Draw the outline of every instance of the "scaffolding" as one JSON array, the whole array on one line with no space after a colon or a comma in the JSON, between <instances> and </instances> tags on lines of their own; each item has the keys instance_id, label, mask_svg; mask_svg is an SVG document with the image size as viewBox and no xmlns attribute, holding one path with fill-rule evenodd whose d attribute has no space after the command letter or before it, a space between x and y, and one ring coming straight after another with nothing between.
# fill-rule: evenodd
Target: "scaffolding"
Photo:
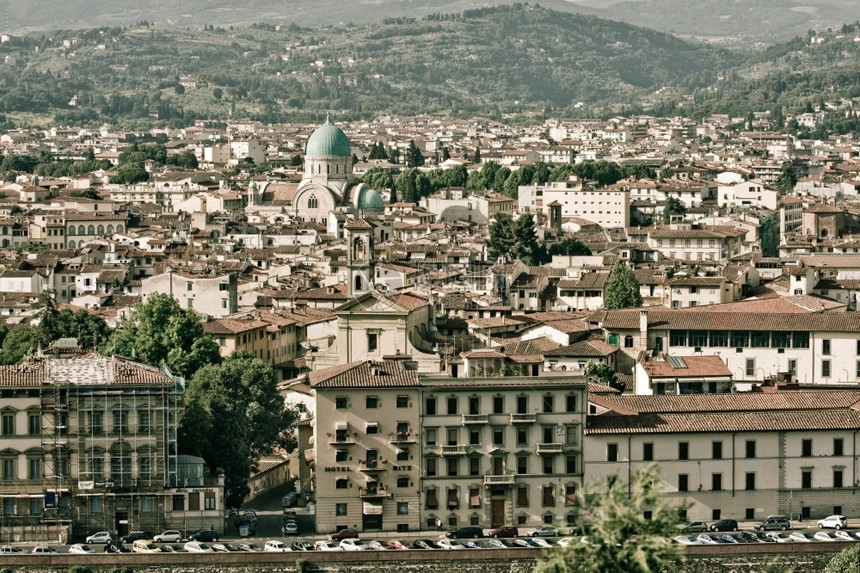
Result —
<instances>
[{"instance_id":1,"label":"scaffolding","mask_svg":"<svg viewBox=\"0 0 860 573\"><path fill-rule=\"evenodd\" d=\"M68 383L51 380L48 370L40 388L40 428L42 459L41 463L42 479L44 486L44 501L41 524L49 530L56 531L58 537L71 524L70 505L71 484L70 479L70 467L72 451L70 438L69 399Z\"/></svg>"}]
</instances>

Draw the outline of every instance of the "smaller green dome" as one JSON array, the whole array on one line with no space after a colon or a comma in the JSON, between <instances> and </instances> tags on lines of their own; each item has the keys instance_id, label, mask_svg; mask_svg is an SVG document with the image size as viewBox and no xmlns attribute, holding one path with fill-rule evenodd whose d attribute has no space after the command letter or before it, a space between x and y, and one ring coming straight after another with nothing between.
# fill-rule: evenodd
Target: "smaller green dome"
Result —
<instances>
[{"instance_id":1,"label":"smaller green dome","mask_svg":"<svg viewBox=\"0 0 860 573\"><path fill-rule=\"evenodd\" d=\"M370 187L363 184L359 190L356 205L357 209L383 211L384 209L384 202L381 195L377 191Z\"/></svg>"},{"instance_id":2,"label":"smaller green dome","mask_svg":"<svg viewBox=\"0 0 860 573\"><path fill-rule=\"evenodd\" d=\"M315 130L309 139L306 148L306 155L310 157L349 157L352 155L350 141L343 131L332 123L327 116L325 123Z\"/></svg>"}]
</instances>

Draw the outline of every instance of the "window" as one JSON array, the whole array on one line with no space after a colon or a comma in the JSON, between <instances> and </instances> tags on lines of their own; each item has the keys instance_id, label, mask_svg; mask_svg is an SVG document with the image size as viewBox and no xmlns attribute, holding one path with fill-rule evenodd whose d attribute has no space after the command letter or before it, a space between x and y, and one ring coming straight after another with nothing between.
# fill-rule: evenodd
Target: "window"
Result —
<instances>
[{"instance_id":1,"label":"window","mask_svg":"<svg viewBox=\"0 0 860 573\"><path fill-rule=\"evenodd\" d=\"M438 502L437 491L435 488L427 489L426 496L426 509L438 509Z\"/></svg>"},{"instance_id":2,"label":"window","mask_svg":"<svg viewBox=\"0 0 860 573\"><path fill-rule=\"evenodd\" d=\"M146 513L152 513L154 507L153 500L153 496L141 496L141 512Z\"/></svg>"},{"instance_id":3,"label":"window","mask_svg":"<svg viewBox=\"0 0 860 573\"><path fill-rule=\"evenodd\" d=\"M654 443L643 443L643 461L652 461L654 458Z\"/></svg>"},{"instance_id":4,"label":"window","mask_svg":"<svg viewBox=\"0 0 860 573\"><path fill-rule=\"evenodd\" d=\"M745 490L756 490L756 474L753 472L747 472L745 475Z\"/></svg>"},{"instance_id":5,"label":"window","mask_svg":"<svg viewBox=\"0 0 860 573\"><path fill-rule=\"evenodd\" d=\"M500 414L504 413L504 398L501 396L493 396L493 414Z\"/></svg>"},{"instance_id":6,"label":"window","mask_svg":"<svg viewBox=\"0 0 860 573\"><path fill-rule=\"evenodd\" d=\"M396 455L396 460L399 461L408 461L410 458L410 453L408 449L399 449Z\"/></svg>"},{"instance_id":7,"label":"window","mask_svg":"<svg viewBox=\"0 0 860 573\"><path fill-rule=\"evenodd\" d=\"M614 462L618 461L618 444L611 443L607 445L607 461Z\"/></svg>"},{"instance_id":8,"label":"window","mask_svg":"<svg viewBox=\"0 0 860 573\"><path fill-rule=\"evenodd\" d=\"M504 446L504 429L496 427L497 428L493 428L493 445L500 446Z\"/></svg>"},{"instance_id":9,"label":"window","mask_svg":"<svg viewBox=\"0 0 860 573\"><path fill-rule=\"evenodd\" d=\"M447 476L457 476L458 474L459 459L455 457L449 457L447 460Z\"/></svg>"},{"instance_id":10,"label":"window","mask_svg":"<svg viewBox=\"0 0 860 573\"><path fill-rule=\"evenodd\" d=\"M437 476L437 458L427 458L425 463L426 473L427 476Z\"/></svg>"},{"instance_id":11,"label":"window","mask_svg":"<svg viewBox=\"0 0 860 573\"><path fill-rule=\"evenodd\" d=\"M408 515L409 513L409 506L408 502L398 502L396 508L397 506L397 515Z\"/></svg>"},{"instance_id":12,"label":"window","mask_svg":"<svg viewBox=\"0 0 860 573\"><path fill-rule=\"evenodd\" d=\"M459 507L459 492L457 488L448 488L447 493L447 507L450 509L455 509Z\"/></svg>"},{"instance_id":13,"label":"window","mask_svg":"<svg viewBox=\"0 0 860 573\"><path fill-rule=\"evenodd\" d=\"M478 457L470 457L469 460L469 475L473 476L477 476L481 474L481 459Z\"/></svg>"},{"instance_id":14,"label":"window","mask_svg":"<svg viewBox=\"0 0 860 573\"><path fill-rule=\"evenodd\" d=\"M714 491L722 491L722 473L712 473L712 485L711 489Z\"/></svg>"},{"instance_id":15,"label":"window","mask_svg":"<svg viewBox=\"0 0 860 573\"><path fill-rule=\"evenodd\" d=\"M522 456L517 456L516 460L517 466L517 475L523 475L528 473L528 456L520 455Z\"/></svg>"},{"instance_id":16,"label":"window","mask_svg":"<svg viewBox=\"0 0 860 573\"><path fill-rule=\"evenodd\" d=\"M128 433L128 412L124 410L118 410L113 412L113 433Z\"/></svg>"},{"instance_id":17,"label":"window","mask_svg":"<svg viewBox=\"0 0 860 573\"><path fill-rule=\"evenodd\" d=\"M833 488L839 488L843 487L843 469L833 469Z\"/></svg>"},{"instance_id":18,"label":"window","mask_svg":"<svg viewBox=\"0 0 860 573\"><path fill-rule=\"evenodd\" d=\"M549 455L545 456L542 456L543 473L549 475L554 474L554 456Z\"/></svg>"},{"instance_id":19,"label":"window","mask_svg":"<svg viewBox=\"0 0 860 573\"><path fill-rule=\"evenodd\" d=\"M399 488L408 488L409 486L409 478L407 477L398 477L396 481L396 487Z\"/></svg>"},{"instance_id":20,"label":"window","mask_svg":"<svg viewBox=\"0 0 860 573\"><path fill-rule=\"evenodd\" d=\"M689 491L689 474L678 474L678 492L685 492Z\"/></svg>"},{"instance_id":21,"label":"window","mask_svg":"<svg viewBox=\"0 0 860 573\"><path fill-rule=\"evenodd\" d=\"M812 445L813 444L812 439L803 439L801 445L801 457L812 457Z\"/></svg>"},{"instance_id":22,"label":"window","mask_svg":"<svg viewBox=\"0 0 860 573\"><path fill-rule=\"evenodd\" d=\"M821 360L821 373L822 377L831 377L831 362L829 359Z\"/></svg>"},{"instance_id":23,"label":"window","mask_svg":"<svg viewBox=\"0 0 860 573\"><path fill-rule=\"evenodd\" d=\"M216 510L216 501L215 492L204 492L204 510Z\"/></svg>"},{"instance_id":24,"label":"window","mask_svg":"<svg viewBox=\"0 0 860 573\"><path fill-rule=\"evenodd\" d=\"M336 489L347 489L348 487L348 479L344 477L340 477L342 478L337 478L335 483Z\"/></svg>"},{"instance_id":25,"label":"window","mask_svg":"<svg viewBox=\"0 0 860 573\"><path fill-rule=\"evenodd\" d=\"M679 442L678 447L678 460L689 460L689 442Z\"/></svg>"},{"instance_id":26,"label":"window","mask_svg":"<svg viewBox=\"0 0 860 573\"><path fill-rule=\"evenodd\" d=\"M10 436L15 434L15 415L11 413L2 413L2 436Z\"/></svg>"},{"instance_id":27,"label":"window","mask_svg":"<svg viewBox=\"0 0 860 573\"><path fill-rule=\"evenodd\" d=\"M437 445L437 430L434 428L427 428L425 431L426 441L426 445L433 446Z\"/></svg>"},{"instance_id":28,"label":"window","mask_svg":"<svg viewBox=\"0 0 860 573\"><path fill-rule=\"evenodd\" d=\"M633 348L633 337L627 334L624 338L624 347L627 348Z\"/></svg>"},{"instance_id":29,"label":"window","mask_svg":"<svg viewBox=\"0 0 860 573\"><path fill-rule=\"evenodd\" d=\"M458 399L455 397L449 397L447 400L447 413L450 415L456 415L458 412Z\"/></svg>"},{"instance_id":30,"label":"window","mask_svg":"<svg viewBox=\"0 0 860 573\"><path fill-rule=\"evenodd\" d=\"M365 429L366 434L370 435L373 434L378 434L379 432L379 427L378 423L374 422L368 422L366 426L366 431Z\"/></svg>"},{"instance_id":31,"label":"window","mask_svg":"<svg viewBox=\"0 0 860 573\"><path fill-rule=\"evenodd\" d=\"M840 456L844 455L844 438L834 438L833 443L833 456Z\"/></svg>"},{"instance_id":32,"label":"window","mask_svg":"<svg viewBox=\"0 0 860 573\"><path fill-rule=\"evenodd\" d=\"M348 400L346 396L339 396L335 398L335 405L337 409L346 409L348 406Z\"/></svg>"},{"instance_id":33,"label":"window","mask_svg":"<svg viewBox=\"0 0 860 573\"><path fill-rule=\"evenodd\" d=\"M336 450L335 461L338 462L347 462L348 460L348 454L347 450L339 449L340 450Z\"/></svg>"},{"instance_id":34,"label":"window","mask_svg":"<svg viewBox=\"0 0 860 573\"><path fill-rule=\"evenodd\" d=\"M576 505L577 486L574 484L567 484L564 488L565 501L565 505Z\"/></svg>"},{"instance_id":35,"label":"window","mask_svg":"<svg viewBox=\"0 0 860 573\"><path fill-rule=\"evenodd\" d=\"M722 454L722 449L723 443L720 441L713 441L712 444L712 459L722 459L723 455Z\"/></svg>"},{"instance_id":36,"label":"window","mask_svg":"<svg viewBox=\"0 0 860 573\"><path fill-rule=\"evenodd\" d=\"M29 503L29 509L30 515L41 515L43 511L43 500L39 498L30 498Z\"/></svg>"},{"instance_id":37,"label":"window","mask_svg":"<svg viewBox=\"0 0 860 573\"><path fill-rule=\"evenodd\" d=\"M379 407L379 400L377 396L368 396L365 398L366 404L366 409L375 409Z\"/></svg>"},{"instance_id":38,"label":"window","mask_svg":"<svg viewBox=\"0 0 860 573\"><path fill-rule=\"evenodd\" d=\"M473 508L477 508L481 506L480 499L480 488L476 487L469 488L469 507Z\"/></svg>"},{"instance_id":39,"label":"window","mask_svg":"<svg viewBox=\"0 0 860 573\"><path fill-rule=\"evenodd\" d=\"M527 428L523 427L518 427L516 431L517 441L517 446L523 446L528 445L528 433Z\"/></svg>"},{"instance_id":40,"label":"window","mask_svg":"<svg viewBox=\"0 0 860 573\"><path fill-rule=\"evenodd\" d=\"M801 488L808 489L812 487L812 470L806 470L801 472Z\"/></svg>"},{"instance_id":41,"label":"window","mask_svg":"<svg viewBox=\"0 0 860 573\"><path fill-rule=\"evenodd\" d=\"M171 503L173 511L185 511L185 498L183 494L172 495L172 503ZM89 499L95 499L94 497Z\"/></svg>"},{"instance_id":42,"label":"window","mask_svg":"<svg viewBox=\"0 0 860 573\"><path fill-rule=\"evenodd\" d=\"M425 406L426 414L431 415L436 415L436 397L428 397L425 401Z\"/></svg>"},{"instance_id":43,"label":"window","mask_svg":"<svg viewBox=\"0 0 860 573\"><path fill-rule=\"evenodd\" d=\"M528 487L524 485L517 486L517 506L522 507L529 505L528 498Z\"/></svg>"},{"instance_id":44,"label":"window","mask_svg":"<svg viewBox=\"0 0 860 573\"><path fill-rule=\"evenodd\" d=\"M831 340L827 339L823 339L822 342L822 355L830 355L831 353Z\"/></svg>"},{"instance_id":45,"label":"window","mask_svg":"<svg viewBox=\"0 0 860 573\"><path fill-rule=\"evenodd\" d=\"M11 481L16 479L15 470L15 458L2 458L2 465L2 480L7 481Z\"/></svg>"},{"instance_id":46,"label":"window","mask_svg":"<svg viewBox=\"0 0 860 573\"><path fill-rule=\"evenodd\" d=\"M528 413L528 398L525 396L519 396L516 398L517 408L517 413L522 414Z\"/></svg>"},{"instance_id":47,"label":"window","mask_svg":"<svg viewBox=\"0 0 860 573\"><path fill-rule=\"evenodd\" d=\"M152 470L151 465L151 457L138 457L139 477L146 480L150 479Z\"/></svg>"},{"instance_id":48,"label":"window","mask_svg":"<svg viewBox=\"0 0 860 573\"><path fill-rule=\"evenodd\" d=\"M408 396L402 395L398 395L396 398L396 407L399 408L407 408L409 404Z\"/></svg>"},{"instance_id":49,"label":"window","mask_svg":"<svg viewBox=\"0 0 860 573\"><path fill-rule=\"evenodd\" d=\"M348 514L348 504L346 503L336 503L336 515L339 516L347 516Z\"/></svg>"},{"instance_id":50,"label":"window","mask_svg":"<svg viewBox=\"0 0 860 573\"><path fill-rule=\"evenodd\" d=\"M745 443L745 458L756 458L756 440L747 440Z\"/></svg>"},{"instance_id":51,"label":"window","mask_svg":"<svg viewBox=\"0 0 860 573\"><path fill-rule=\"evenodd\" d=\"M41 430L40 423L40 418L39 414L30 413L28 416L28 434L31 436L35 436L39 435Z\"/></svg>"},{"instance_id":52,"label":"window","mask_svg":"<svg viewBox=\"0 0 860 573\"><path fill-rule=\"evenodd\" d=\"M576 395L568 395L565 397L566 407L566 412L576 412Z\"/></svg>"},{"instance_id":53,"label":"window","mask_svg":"<svg viewBox=\"0 0 860 573\"><path fill-rule=\"evenodd\" d=\"M188 495L188 507L189 511L200 511L200 497L199 492L189 492Z\"/></svg>"},{"instance_id":54,"label":"window","mask_svg":"<svg viewBox=\"0 0 860 573\"><path fill-rule=\"evenodd\" d=\"M378 348L378 333L373 333L367 332L367 338L368 352L375 352Z\"/></svg>"},{"instance_id":55,"label":"window","mask_svg":"<svg viewBox=\"0 0 860 573\"><path fill-rule=\"evenodd\" d=\"M578 431L578 426L574 425L565 425L565 444L574 445L578 443L579 432Z\"/></svg>"},{"instance_id":56,"label":"window","mask_svg":"<svg viewBox=\"0 0 860 573\"><path fill-rule=\"evenodd\" d=\"M746 376L750 377L754 377L756 368L755 365L755 358L747 358L745 362L746 366L745 371Z\"/></svg>"},{"instance_id":57,"label":"window","mask_svg":"<svg viewBox=\"0 0 860 573\"><path fill-rule=\"evenodd\" d=\"M141 433L148 433L150 429L150 412L145 410L138 410L138 431Z\"/></svg>"},{"instance_id":58,"label":"window","mask_svg":"<svg viewBox=\"0 0 860 573\"><path fill-rule=\"evenodd\" d=\"M542 400L543 410L544 413L552 413L554 410L554 395L544 395Z\"/></svg>"},{"instance_id":59,"label":"window","mask_svg":"<svg viewBox=\"0 0 860 573\"><path fill-rule=\"evenodd\" d=\"M577 473L577 457L574 455L567 455L565 465L566 473L573 474Z\"/></svg>"},{"instance_id":60,"label":"window","mask_svg":"<svg viewBox=\"0 0 860 573\"><path fill-rule=\"evenodd\" d=\"M473 428L469 430L469 445L480 445L481 441L480 438L481 432L479 428Z\"/></svg>"},{"instance_id":61,"label":"window","mask_svg":"<svg viewBox=\"0 0 860 573\"><path fill-rule=\"evenodd\" d=\"M553 485L544 485L542 488L542 503L543 507L555 507L555 493Z\"/></svg>"}]
</instances>

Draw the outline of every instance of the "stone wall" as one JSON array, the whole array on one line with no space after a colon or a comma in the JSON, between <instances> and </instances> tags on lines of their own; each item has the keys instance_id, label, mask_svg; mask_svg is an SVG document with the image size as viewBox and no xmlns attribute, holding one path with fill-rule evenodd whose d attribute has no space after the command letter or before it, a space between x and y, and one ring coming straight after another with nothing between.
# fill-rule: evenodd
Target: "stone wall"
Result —
<instances>
[{"instance_id":1,"label":"stone wall","mask_svg":"<svg viewBox=\"0 0 860 573\"><path fill-rule=\"evenodd\" d=\"M527 549L504 550L359 552L351 554L339 552L283 553L174 554L90 555L43 555L0 556L0 571L8 570L17 573L67 573L72 565L88 566L94 573L109 573L117 566L128 567L134 573L428 573L456 571L460 573L530 573L542 551ZM830 556L852 544L833 541L832 543L746 545L736 546L699 546L686 548L687 558L679 573L752 573L769 564L793 568L795 573L819 573Z\"/></svg>"}]
</instances>

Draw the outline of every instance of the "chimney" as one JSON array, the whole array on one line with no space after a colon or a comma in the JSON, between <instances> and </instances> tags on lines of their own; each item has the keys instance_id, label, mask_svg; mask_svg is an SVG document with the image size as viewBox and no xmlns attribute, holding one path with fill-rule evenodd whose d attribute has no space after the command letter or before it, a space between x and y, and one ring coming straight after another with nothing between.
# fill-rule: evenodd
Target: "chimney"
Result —
<instances>
[{"instance_id":1,"label":"chimney","mask_svg":"<svg viewBox=\"0 0 860 573\"><path fill-rule=\"evenodd\" d=\"M640 310L639 316L640 330L640 341L639 345L641 350L647 349L648 345L648 312L645 310Z\"/></svg>"}]
</instances>

